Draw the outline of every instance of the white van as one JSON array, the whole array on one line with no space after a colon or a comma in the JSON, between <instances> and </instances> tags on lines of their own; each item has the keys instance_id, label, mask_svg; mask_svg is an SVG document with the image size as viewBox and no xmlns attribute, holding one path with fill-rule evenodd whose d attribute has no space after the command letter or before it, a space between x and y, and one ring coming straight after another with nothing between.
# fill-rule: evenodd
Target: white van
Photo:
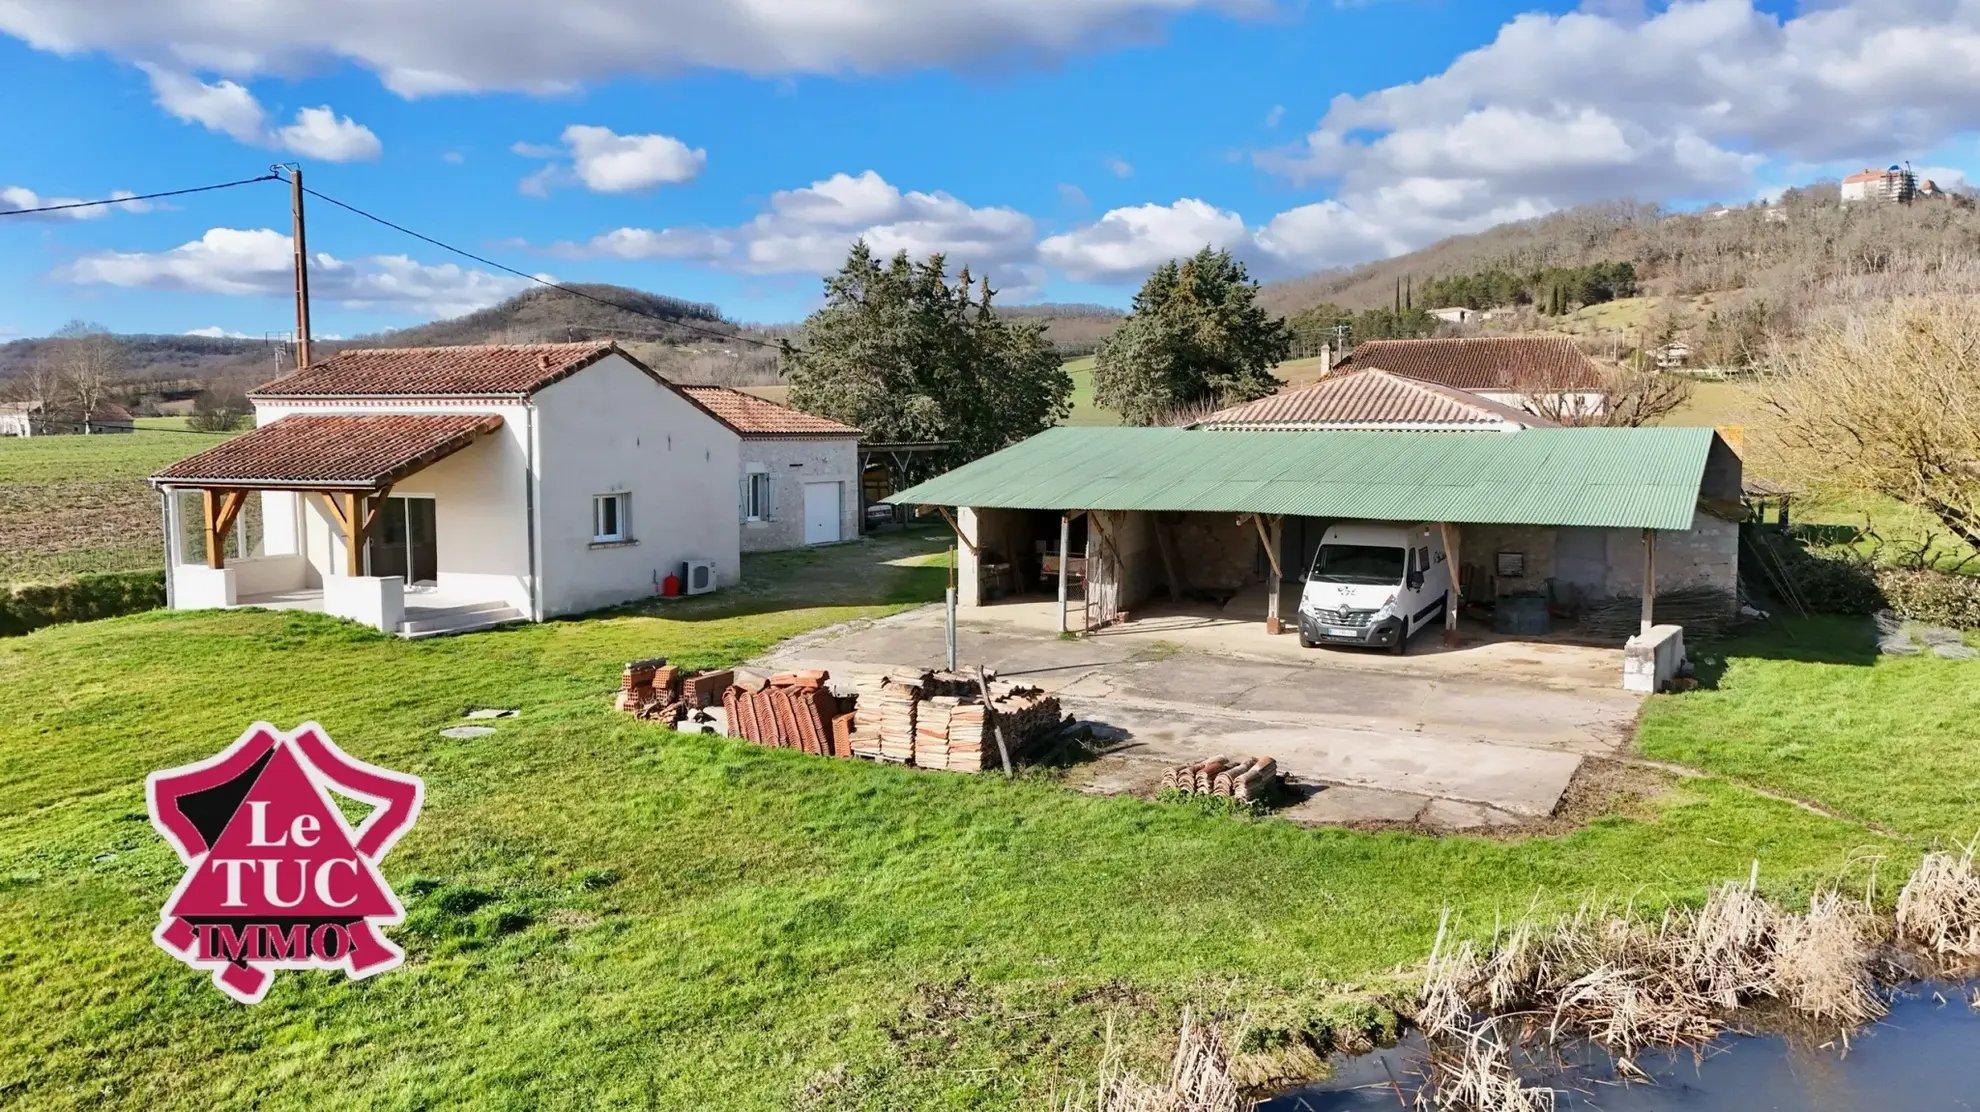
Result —
<instances>
[{"instance_id":1,"label":"white van","mask_svg":"<svg viewBox=\"0 0 1980 1112\"><path fill-rule=\"evenodd\" d=\"M1410 637L1442 617L1452 580L1436 525L1407 526L1376 522L1349 522L1328 528L1306 578L1298 613L1301 645L1310 648L1325 644L1385 647L1399 655L1405 652Z\"/></svg>"}]
</instances>

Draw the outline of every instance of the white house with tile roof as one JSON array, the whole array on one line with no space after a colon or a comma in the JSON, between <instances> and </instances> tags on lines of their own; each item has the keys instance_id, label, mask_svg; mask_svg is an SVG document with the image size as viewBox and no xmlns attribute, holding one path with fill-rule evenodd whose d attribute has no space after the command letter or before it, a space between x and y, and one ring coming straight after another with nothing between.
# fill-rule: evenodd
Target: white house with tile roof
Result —
<instances>
[{"instance_id":1,"label":"white house with tile roof","mask_svg":"<svg viewBox=\"0 0 1980 1112\"><path fill-rule=\"evenodd\" d=\"M611 343L347 350L255 390L256 429L153 475L165 506L171 604L182 609L252 604L317 609L410 637L579 613L652 596L689 561L711 563L718 585L739 579L742 526L737 498L745 435L687 389L670 383Z\"/></svg>"}]
</instances>

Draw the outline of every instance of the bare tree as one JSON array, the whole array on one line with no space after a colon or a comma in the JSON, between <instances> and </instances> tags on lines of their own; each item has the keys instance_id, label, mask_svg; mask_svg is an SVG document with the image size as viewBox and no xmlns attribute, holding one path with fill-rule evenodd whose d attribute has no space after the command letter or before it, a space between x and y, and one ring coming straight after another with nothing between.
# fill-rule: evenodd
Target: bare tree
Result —
<instances>
[{"instance_id":1,"label":"bare tree","mask_svg":"<svg viewBox=\"0 0 1980 1112\"><path fill-rule=\"evenodd\" d=\"M1599 390L1589 391L1562 388L1558 383L1532 382L1518 385L1526 409L1559 425L1574 427L1639 427L1656 422L1689 403L1695 383L1686 376L1661 373L1652 367L1602 366Z\"/></svg>"},{"instance_id":2,"label":"bare tree","mask_svg":"<svg viewBox=\"0 0 1980 1112\"><path fill-rule=\"evenodd\" d=\"M49 345L49 358L60 380L63 396L77 411L77 419L84 434L93 431L90 420L109 395L118 360L118 350L116 340L102 325L75 319L56 332Z\"/></svg>"},{"instance_id":3,"label":"bare tree","mask_svg":"<svg viewBox=\"0 0 1980 1112\"><path fill-rule=\"evenodd\" d=\"M1821 324L1796 344L1780 346L1763 380L1761 400L1767 420L1756 432L1757 447L1783 474L1820 490L1877 492L1929 513L1966 543L1980 548L1980 303L1969 297L1938 295L1891 300Z\"/></svg>"},{"instance_id":4,"label":"bare tree","mask_svg":"<svg viewBox=\"0 0 1980 1112\"><path fill-rule=\"evenodd\" d=\"M37 411L39 417L45 418L62 404L64 396L64 379L60 368L51 351L45 346L32 356L15 376L7 381L5 394L8 399L27 403Z\"/></svg>"}]
</instances>

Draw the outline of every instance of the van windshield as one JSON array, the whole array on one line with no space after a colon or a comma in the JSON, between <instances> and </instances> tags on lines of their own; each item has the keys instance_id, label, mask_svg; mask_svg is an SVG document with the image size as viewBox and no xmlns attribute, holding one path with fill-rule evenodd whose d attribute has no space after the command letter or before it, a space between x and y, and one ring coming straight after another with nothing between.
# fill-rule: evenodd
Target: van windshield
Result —
<instances>
[{"instance_id":1,"label":"van windshield","mask_svg":"<svg viewBox=\"0 0 1980 1112\"><path fill-rule=\"evenodd\" d=\"M1398 585L1404 580L1406 551L1402 548L1337 544L1323 544L1317 552L1310 577L1311 581L1346 584Z\"/></svg>"}]
</instances>

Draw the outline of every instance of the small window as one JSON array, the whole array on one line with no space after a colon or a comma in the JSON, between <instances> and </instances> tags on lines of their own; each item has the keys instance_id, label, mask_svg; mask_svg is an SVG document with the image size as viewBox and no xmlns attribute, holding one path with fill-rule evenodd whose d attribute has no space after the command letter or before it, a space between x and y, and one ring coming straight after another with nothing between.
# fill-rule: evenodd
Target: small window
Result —
<instances>
[{"instance_id":1,"label":"small window","mask_svg":"<svg viewBox=\"0 0 1980 1112\"><path fill-rule=\"evenodd\" d=\"M607 543L622 542L631 538L629 521L630 493L613 494L594 496L594 526L593 543Z\"/></svg>"},{"instance_id":2,"label":"small window","mask_svg":"<svg viewBox=\"0 0 1980 1112\"><path fill-rule=\"evenodd\" d=\"M750 473L745 480L743 513L745 521L766 521L772 519L774 510L774 477L768 473Z\"/></svg>"}]
</instances>

